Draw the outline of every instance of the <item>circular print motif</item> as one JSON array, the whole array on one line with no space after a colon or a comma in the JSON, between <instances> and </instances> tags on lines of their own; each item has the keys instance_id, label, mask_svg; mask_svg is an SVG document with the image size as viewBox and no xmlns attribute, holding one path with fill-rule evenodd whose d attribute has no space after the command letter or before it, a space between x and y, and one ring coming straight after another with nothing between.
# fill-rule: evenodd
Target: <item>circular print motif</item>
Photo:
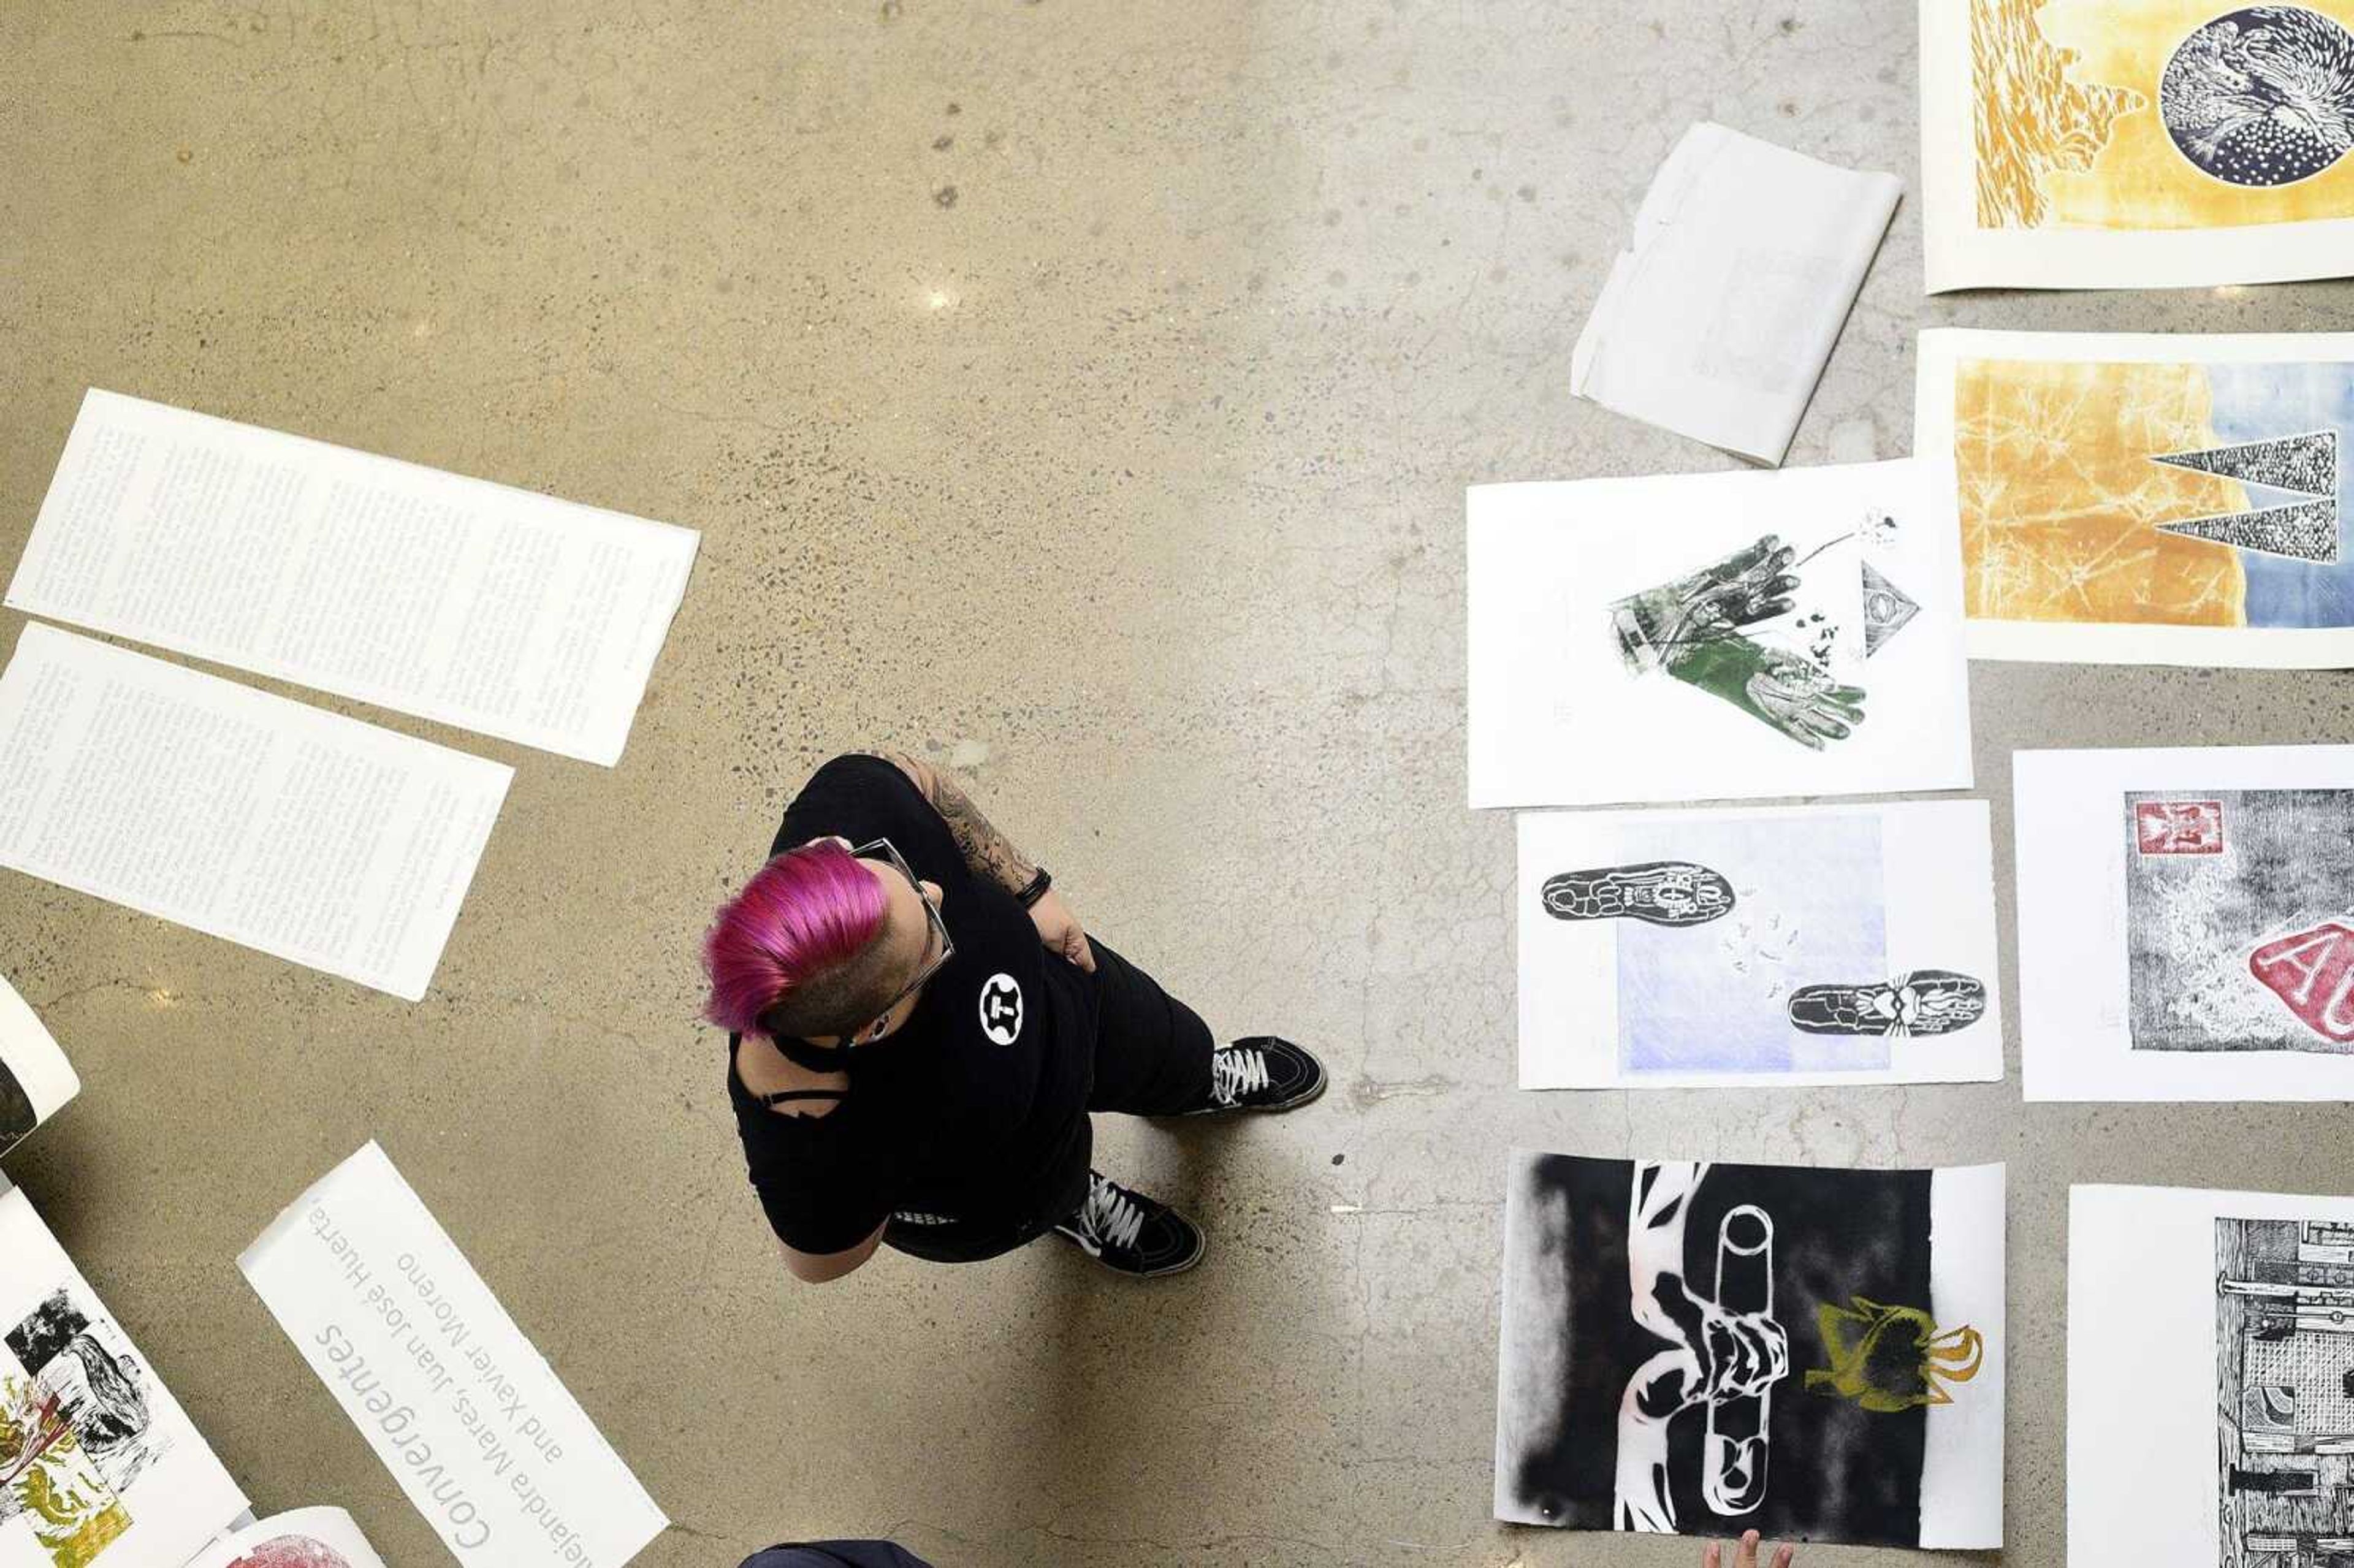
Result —
<instances>
[{"instance_id":1,"label":"circular print motif","mask_svg":"<svg viewBox=\"0 0 2354 1568\"><path fill-rule=\"evenodd\" d=\"M2175 146L2192 164L2217 180L2240 186L2266 187L2296 184L2325 172L2354 148L2354 33L2329 17L2305 6L2268 5L2233 10L2199 27L2177 48L2159 80L2159 114Z\"/></svg>"}]
</instances>

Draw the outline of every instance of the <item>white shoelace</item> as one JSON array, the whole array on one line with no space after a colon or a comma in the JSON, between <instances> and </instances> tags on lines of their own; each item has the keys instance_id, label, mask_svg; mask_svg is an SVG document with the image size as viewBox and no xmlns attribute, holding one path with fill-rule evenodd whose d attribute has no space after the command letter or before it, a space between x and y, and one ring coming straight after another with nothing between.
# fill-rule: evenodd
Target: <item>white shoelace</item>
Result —
<instances>
[{"instance_id":1,"label":"white shoelace","mask_svg":"<svg viewBox=\"0 0 2354 1568\"><path fill-rule=\"evenodd\" d=\"M1260 1049L1230 1047L1217 1052L1213 1056L1213 1099L1221 1106L1233 1106L1246 1093L1266 1089L1270 1080L1266 1054Z\"/></svg>"},{"instance_id":2,"label":"white shoelace","mask_svg":"<svg viewBox=\"0 0 2354 1568\"><path fill-rule=\"evenodd\" d=\"M1114 1183L1098 1176L1091 1178L1089 1192L1077 1218L1080 1229L1101 1243L1128 1248L1134 1245L1146 1216Z\"/></svg>"}]
</instances>

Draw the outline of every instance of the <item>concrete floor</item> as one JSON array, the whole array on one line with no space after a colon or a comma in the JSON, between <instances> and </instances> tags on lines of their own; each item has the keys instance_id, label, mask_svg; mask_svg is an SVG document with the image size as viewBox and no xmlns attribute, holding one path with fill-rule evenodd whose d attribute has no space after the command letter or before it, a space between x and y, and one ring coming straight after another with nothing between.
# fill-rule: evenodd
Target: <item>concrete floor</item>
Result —
<instances>
[{"instance_id":1,"label":"concrete floor","mask_svg":"<svg viewBox=\"0 0 2354 1568\"><path fill-rule=\"evenodd\" d=\"M516 783L430 996L416 1007L14 875L0 876L0 961L75 1055L87 1094L10 1164L262 1508L342 1503L403 1568L442 1552L245 1287L232 1259L282 1202L369 1136L380 1139L679 1526L639 1561L686 1568L790 1534L891 1532L948 1568L1021 1564L1689 1564L1691 1544L1508 1531L1488 1519L1502 1148L1829 1162L2012 1161L2009 1562L2062 1561L2064 1188L2079 1179L2345 1191L2354 1137L2339 1107L2021 1107L2015 1085L1900 1091L1532 1096L1513 1089L1510 821L1463 809L1461 494L1466 481L1722 468L1723 459L1568 397L1568 351L1649 173L1689 121L1712 116L1840 162L1917 171L1912 23L1897 0L1647 5L1636 23L1560 4L561 0L15 2L0 9L0 558L14 561L85 385L113 387L696 526L704 554L622 766L610 771L358 709L516 765ZM797 1289L780 1271L744 1181L692 951L709 906L758 861L786 795L832 749L889 741L959 764L1002 827L1053 865L1084 916L1232 1030L1279 1028L1330 1053L1336 1092L1301 1116L1179 1131L1108 1123L1104 1163L1194 1211L1214 1237L1206 1267L1153 1288L1117 1283L1055 1245L956 1272L886 1256L846 1286ZM2345 323L2341 289L1924 301L1918 204L1907 201L1796 446L1794 463L1901 454L1910 440L1912 334L1923 324L2309 331ZM1978 668L1978 762L2007 858L2008 753L2021 745L2345 739L2340 676ZM1821 1548L1809 1565L1884 1561Z\"/></svg>"}]
</instances>

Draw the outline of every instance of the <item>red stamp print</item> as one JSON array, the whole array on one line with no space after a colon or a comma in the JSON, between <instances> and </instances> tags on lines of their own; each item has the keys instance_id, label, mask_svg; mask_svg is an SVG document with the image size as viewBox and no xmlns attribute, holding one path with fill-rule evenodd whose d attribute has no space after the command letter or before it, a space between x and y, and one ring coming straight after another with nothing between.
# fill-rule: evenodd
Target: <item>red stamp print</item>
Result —
<instances>
[{"instance_id":1,"label":"red stamp print","mask_svg":"<svg viewBox=\"0 0 2354 1568\"><path fill-rule=\"evenodd\" d=\"M2137 801L2134 810L2137 852L2145 855L2220 854L2224 847L2221 801L2212 800Z\"/></svg>"},{"instance_id":2,"label":"red stamp print","mask_svg":"<svg viewBox=\"0 0 2354 1568\"><path fill-rule=\"evenodd\" d=\"M2299 1021L2328 1041L2338 1044L2354 1043L2354 928L2333 922L2259 946L2250 956L2249 968L2254 979L2279 996Z\"/></svg>"}]
</instances>

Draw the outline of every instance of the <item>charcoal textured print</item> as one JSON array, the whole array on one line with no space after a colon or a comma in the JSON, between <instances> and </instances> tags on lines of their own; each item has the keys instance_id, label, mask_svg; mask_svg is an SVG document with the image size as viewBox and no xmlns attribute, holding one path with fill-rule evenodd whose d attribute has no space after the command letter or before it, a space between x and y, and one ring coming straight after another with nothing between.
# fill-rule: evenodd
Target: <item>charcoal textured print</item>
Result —
<instances>
[{"instance_id":1,"label":"charcoal textured print","mask_svg":"<svg viewBox=\"0 0 2354 1568\"><path fill-rule=\"evenodd\" d=\"M1497 1499L1501 1518L1580 1530L1671 1531L1723 1538L1754 1527L1770 1538L1899 1546L1920 1545L1928 1407L1967 1399L1985 1347L1968 1325L1935 1323L1931 1276L1932 1173L1611 1160L1519 1154L1508 1224L1508 1332L1500 1385Z\"/></svg>"}]
</instances>

